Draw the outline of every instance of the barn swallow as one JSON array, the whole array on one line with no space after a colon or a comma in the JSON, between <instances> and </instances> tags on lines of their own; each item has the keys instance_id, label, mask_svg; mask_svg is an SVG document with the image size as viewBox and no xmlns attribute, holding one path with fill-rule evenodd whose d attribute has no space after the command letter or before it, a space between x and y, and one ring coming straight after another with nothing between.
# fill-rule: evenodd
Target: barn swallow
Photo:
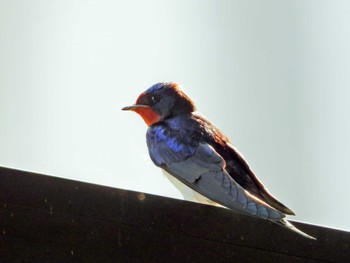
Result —
<instances>
[{"instance_id":1,"label":"barn swallow","mask_svg":"<svg viewBox=\"0 0 350 263\"><path fill-rule=\"evenodd\" d=\"M195 104L185 92L181 90L178 84L171 82L162 82L154 85L138 96L135 105L125 107L121 110L130 110L139 114L148 126L146 137L150 157L155 165L163 169L168 178L183 194L186 200L189 193L194 201L221 206L246 215L269 220L287 228L303 236L311 239L315 238L299 230L286 219L286 215L295 215L292 211L271 195L267 189L257 177L240 152L233 146L228 138L215 126L196 110Z\"/></svg>"}]
</instances>

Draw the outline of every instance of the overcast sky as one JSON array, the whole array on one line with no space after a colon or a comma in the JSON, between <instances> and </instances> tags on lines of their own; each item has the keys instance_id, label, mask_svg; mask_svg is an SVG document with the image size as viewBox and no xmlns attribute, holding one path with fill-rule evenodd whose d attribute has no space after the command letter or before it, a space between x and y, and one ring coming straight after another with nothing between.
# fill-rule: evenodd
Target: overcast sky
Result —
<instances>
[{"instance_id":1,"label":"overcast sky","mask_svg":"<svg viewBox=\"0 0 350 263\"><path fill-rule=\"evenodd\" d=\"M183 198L153 164L149 158L145 141L146 126L140 117L130 112L121 112L121 107L134 103L139 93L158 81L177 81L195 101L199 110L216 125L221 128L247 159L251 166L272 194L297 213L296 220L350 230L349 192L350 132L350 1L282 1L278 0L224 1L68 1L0 1L0 165L77 180L178 198Z\"/></svg>"}]
</instances>

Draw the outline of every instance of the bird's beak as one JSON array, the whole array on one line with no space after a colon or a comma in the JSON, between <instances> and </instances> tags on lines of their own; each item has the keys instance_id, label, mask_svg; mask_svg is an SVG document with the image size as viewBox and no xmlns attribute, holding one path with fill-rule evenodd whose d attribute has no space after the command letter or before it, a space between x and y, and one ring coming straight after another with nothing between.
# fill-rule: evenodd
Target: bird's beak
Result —
<instances>
[{"instance_id":1,"label":"bird's beak","mask_svg":"<svg viewBox=\"0 0 350 263\"><path fill-rule=\"evenodd\" d=\"M127 111L135 111L135 109L144 108L150 107L146 105L136 104L135 104L133 105L124 107L123 109L122 107L122 110Z\"/></svg>"},{"instance_id":2,"label":"bird's beak","mask_svg":"<svg viewBox=\"0 0 350 263\"><path fill-rule=\"evenodd\" d=\"M122 110L127 111L133 111L137 113L141 116L148 126L149 126L157 122L161 119L161 116L156 112L148 105L136 104L133 105L124 107Z\"/></svg>"}]
</instances>

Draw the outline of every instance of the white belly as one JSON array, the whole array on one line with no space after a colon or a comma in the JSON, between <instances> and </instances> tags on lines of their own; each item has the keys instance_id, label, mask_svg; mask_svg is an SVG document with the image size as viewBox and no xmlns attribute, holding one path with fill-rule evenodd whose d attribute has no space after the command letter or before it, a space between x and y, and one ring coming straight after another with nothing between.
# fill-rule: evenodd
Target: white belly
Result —
<instances>
[{"instance_id":1,"label":"white belly","mask_svg":"<svg viewBox=\"0 0 350 263\"><path fill-rule=\"evenodd\" d=\"M193 190L174 177L164 170L162 168L163 173L167 178L177 189L182 195L184 199L189 201L210 205L224 207L219 204L209 199Z\"/></svg>"}]
</instances>

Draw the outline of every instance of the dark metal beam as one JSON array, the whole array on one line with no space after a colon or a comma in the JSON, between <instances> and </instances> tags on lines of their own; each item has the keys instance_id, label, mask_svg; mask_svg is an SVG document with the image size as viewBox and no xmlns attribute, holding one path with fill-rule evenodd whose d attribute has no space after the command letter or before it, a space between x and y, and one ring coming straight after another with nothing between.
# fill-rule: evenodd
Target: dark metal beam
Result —
<instances>
[{"instance_id":1,"label":"dark metal beam","mask_svg":"<svg viewBox=\"0 0 350 263\"><path fill-rule=\"evenodd\" d=\"M350 232L299 223L295 223L297 227L310 234L317 237L317 241L309 240L269 222L234 213L230 210L136 192L101 186L6 168L0 168L0 262L143 262L297 262L350 262Z\"/></svg>"}]
</instances>

